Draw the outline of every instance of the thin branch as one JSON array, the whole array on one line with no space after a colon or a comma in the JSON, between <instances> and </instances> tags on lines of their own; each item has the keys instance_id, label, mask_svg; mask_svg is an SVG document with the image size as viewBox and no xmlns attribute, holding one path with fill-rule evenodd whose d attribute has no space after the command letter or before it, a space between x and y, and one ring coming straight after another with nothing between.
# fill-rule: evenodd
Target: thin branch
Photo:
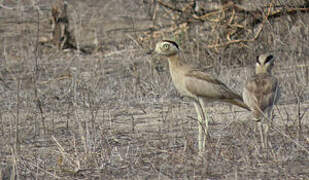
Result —
<instances>
[{"instance_id":1,"label":"thin branch","mask_svg":"<svg viewBox=\"0 0 309 180\"><path fill-rule=\"evenodd\" d=\"M231 44L233 44L243 42L252 42L256 40L259 36L261 32L263 29L264 25L268 19L268 18L271 13L271 7L272 7L271 5L268 9L267 14L264 18L264 19L257 32L254 36L253 38L249 39L245 39L231 40L224 43L212 45L206 46L209 48L215 48L227 46Z\"/></svg>"},{"instance_id":2,"label":"thin branch","mask_svg":"<svg viewBox=\"0 0 309 180\"><path fill-rule=\"evenodd\" d=\"M39 110L41 118L43 128L44 132L44 134L46 134L45 119L42 106L42 103L39 97L38 92L37 82L39 77L39 55L40 37L39 39L40 33L40 10L38 5L34 4L36 6L37 12L37 31L36 38L35 55L35 64L34 69L33 80L35 99L37 107Z\"/></svg>"},{"instance_id":3,"label":"thin branch","mask_svg":"<svg viewBox=\"0 0 309 180\"><path fill-rule=\"evenodd\" d=\"M176 8L169 4L162 1L163 0L159 0L157 1L159 5L160 4L162 6L174 11L182 13L183 11L180 9Z\"/></svg>"}]
</instances>

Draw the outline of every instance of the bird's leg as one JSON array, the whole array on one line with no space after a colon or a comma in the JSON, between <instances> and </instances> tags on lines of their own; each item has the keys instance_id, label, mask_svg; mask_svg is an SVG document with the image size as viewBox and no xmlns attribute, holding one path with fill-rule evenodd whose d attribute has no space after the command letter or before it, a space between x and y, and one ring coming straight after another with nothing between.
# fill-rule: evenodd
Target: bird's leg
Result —
<instances>
[{"instance_id":1,"label":"bird's leg","mask_svg":"<svg viewBox=\"0 0 309 180\"><path fill-rule=\"evenodd\" d=\"M265 126L264 127L265 138L264 136L265 140L265 144L267 149L268 149L268 144L269 146L268 139L268 133L269 127L272 127L273 119L273 111L271 108L267 113L267 117L265 118L266 122Z\"/></svg>"},{"instance_id":2,"label":"bird's leg","mask_svg":"<svg viewBox=\"0 0 309 180\"><path fill-rule=\"evenodd\" d=\"M263 149L267 149L268 147L268 131L269 127L270 119L271 112L269 111L267 111L267 114L266 114L258 108L259 113L261 117L255 120L258 120L258 125L257 123L260 133L261 144Z\"/></svg>"},{"instance_id":3,"label":"bird's leg","mask_svg":"<svg viewBox=\"0 0 309 180\"><path fill-rule=\"evenodd\" d=\"M205 147L206 141L209 136L208 129L208 124L209 124L207 111L205 107L206 107L204 102L203 99L199 99L199 103L200 103L202 109L202 113L204 118L205 123L204 132L204 136L203 147Z\"/></svg>"},{"instance_id":4,"label":"bird's leg","mask_svg":"<svg viewBox=\"0 0 309 180\"><path fill-rule=\"evenodd\" d=\"M264 139L263 123L264 122L259 121L258 123L258 127L260 132L261 143L263 150L265 148Z\"/></svg>"},{"instance_id":5,"label":"bird's leg","mask_svg":"<svg viewBox=\"0 0 309 180\"><path fill-rule=\"evenodd\" d=\"M273 116L272 112L273 112L271 108L270 110L268 110L267 114L263 114L264 116L264 124L262 124L263 131L264 135L263 140L264 147L262 147L268 149L268 133L269 127L272 123L272 114Z\"/></svg>"},{"instance_id":6,"label":"bird's leg","mask_svg":"<svg viewBox=\"0 0 309 180\"><path fill-rule=\"evenodd\" d=\"M201 153L204 149L203 144L202 146L203 138L203 128L202 124L204 117L203 112L202 114L201 104L200 106L199 102L194 102L194 104L198 118L198 126L199 130L198 139L198 145L199 153Z\"/></svg>"},{"instance_id":7,"label":"bird's leg","mask_svg":"<svg viewBox=\"0 0 309 180\"><path fill-rule=\"evenodd\" d=\"M269 126L268 122L265 122L262 121L258 122L260 132L261 140L262 147L263 149L267 149L268 147L268 132Z\"/></svg>"},{"instance_id":8,"label":"bird's leg","mask_svg":"<svg viewBox=\"0 0 309 180\"><path fill-rule=\"evenodd\" d=\"M264 128L265 137L264 138L265 145L264 145L267 150L268 150L268 136L269 124L268 123L270 122L268 122L264 125L263 129Z\"/></svg>"},{"instance_id":9,"label":"bird's leg","mask_svg":"<svg viewBox=\"0 0 309 180\"><path fill-rule=\"evenodd\" d=\"M274 112L272 108L268 113L268 117L269 127L273 127L273 122L274 124L273 120L274 122L274 113L272 112Z\"/></svg>"}]
</instances>

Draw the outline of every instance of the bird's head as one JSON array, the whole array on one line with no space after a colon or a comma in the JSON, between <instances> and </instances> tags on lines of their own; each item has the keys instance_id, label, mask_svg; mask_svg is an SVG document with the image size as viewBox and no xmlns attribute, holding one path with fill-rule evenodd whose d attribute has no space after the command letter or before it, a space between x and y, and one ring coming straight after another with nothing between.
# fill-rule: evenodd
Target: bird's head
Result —
<instances>
[{"instance_id":1,"label":"bird's head","mask_svg":"<svg viewBox=\"0 0 309 180\"><path fill-rule=\"evenodd\" d=\"M166 57L172 56L178 54L179 48L178 44L176 42L168 40L161 40L161 41L157 43L155 48L155 52L161 55L168 56Z\"/></svg>"},{"instance_id":2,"label":"bird's head","mask_svg":"<svg viewBox=\"0 0 309 180\"><path fill-rule=\"evenodd\" d=\"M270 73L273 67L275 58L274 57L273 55L269 54L263 54L259 56L257 56L256 61L256 73Z\"/></svg>"}]
</instances>

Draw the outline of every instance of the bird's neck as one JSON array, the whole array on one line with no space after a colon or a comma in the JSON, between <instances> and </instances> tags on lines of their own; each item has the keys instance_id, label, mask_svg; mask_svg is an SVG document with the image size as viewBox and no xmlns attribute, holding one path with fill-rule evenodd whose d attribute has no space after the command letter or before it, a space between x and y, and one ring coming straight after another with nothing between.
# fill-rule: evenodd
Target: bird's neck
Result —
<instances>
[{"instance_id":1,"label":"bird's neck","mask_svg":"<svg viewBox=\"0 0 309 180\"><path fill-rule=\"evenodd\" d=\"M265 68L256 68L256 74L271 74L271 71Z\"/></svg>"},{"instance_id":2,"label":"bird's neck","mask_svg":"<svg viewBox=\"0 0 309 180\"><path fill-rule=\"evenodd\" d=\"M169 55L168 60L170 68L178 67L183 65L184 64L180 61L179 56L180 55L175 54L177 55L170 56Z\"/></svg>"}]
</instances>

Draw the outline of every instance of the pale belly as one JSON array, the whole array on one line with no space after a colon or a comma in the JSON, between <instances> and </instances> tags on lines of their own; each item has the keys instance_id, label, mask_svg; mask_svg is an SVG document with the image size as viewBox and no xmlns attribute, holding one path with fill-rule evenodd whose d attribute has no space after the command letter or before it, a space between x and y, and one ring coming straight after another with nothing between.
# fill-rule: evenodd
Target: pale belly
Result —
<instances>
[{"instance_id":1,"label":"pale belly","mask_svg":"<svg viewBox=\"0 0 309 180\"><path fill-rule=\"evenodd\" d=\"M186 79L181 79L179 78L182 77L186 78L185 77L185 76L174 74L176 73L171 73L172 80L174 85L176 89L180 94L182 96L184 96L196 99L197 97L191 93L191 92L187 90L185 83Z\"/></svg>"}]
</instances>

